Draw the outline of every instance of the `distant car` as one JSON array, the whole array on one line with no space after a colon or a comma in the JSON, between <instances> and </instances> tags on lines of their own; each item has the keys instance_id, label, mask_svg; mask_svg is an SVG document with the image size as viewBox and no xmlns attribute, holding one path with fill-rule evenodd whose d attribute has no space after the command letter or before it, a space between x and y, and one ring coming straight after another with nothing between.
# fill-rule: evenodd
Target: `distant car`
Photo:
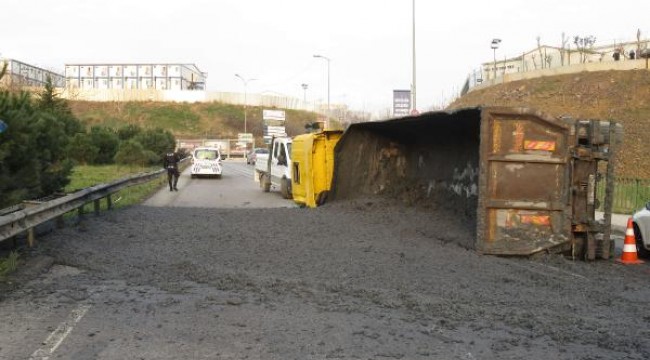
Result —
<instances>
[{"instance_id":1,"label":"distant car","mask_svg":"<svg viewBox=\"0 0 650 360\"><path fill-rule=\"evenodd\" d=\"M266 148L255 148L246 153L246 158L247 164L255 164L257 156L257 154L268 154L268 149Z\"/></svg>"},{"instance_id":2,"label":"distant car","mask_svg":"<svg viewBox=\"0 0 650 360\"><path fill-rule=\"evenodd\" d=\"M635 239L636 239L637 251L639 257L650 258L650 202L648 202L643 209L640 210L633 215L633 220Z\"/></svg>"},{"instance_id":3,"label":"distant car","mask_svg":"<svg viewBox=\"0 0 650 360\"><path fill-rule=\"evenodd\" d=\"M219 178L221 178L222 173L221 156L219 149L215 147L197 147L192 153L191 179L200 176L213 176Z\"/></svg>"}]
</instances>

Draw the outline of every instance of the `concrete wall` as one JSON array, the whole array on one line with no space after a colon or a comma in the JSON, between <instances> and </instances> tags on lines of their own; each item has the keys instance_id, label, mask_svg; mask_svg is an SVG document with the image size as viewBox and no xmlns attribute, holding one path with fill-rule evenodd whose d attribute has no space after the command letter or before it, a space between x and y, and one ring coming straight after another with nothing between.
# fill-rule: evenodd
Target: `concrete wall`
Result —
<instances>
[{"instance_id":1,"label":"concrete wall","mask_svg":"<svg viewBox=\"0 0 650 360\"><path fill-rule=\"evenodd\" d=\"M552 76L588 72L614 70L635 70L644 69L648 70L648 63L647 59L640 59L638 60L612 61L604 62L597 62L571 65L567 66L513 73L507 73L495 79L491 79L485 80L480 84L469 89L469 92L484 89L493 85L515 81L531 79L546 76Z\"/></svg>"},{"instance_id":2,"label":"concrete wall","mask_svg":"<svg viewBox=\"0 0 650 360\"><path fill-rule=\"evenodd\" d=\"M220 92L169 90L141 89L86 89L64 88L61 93L62 97L70 100L107 102L118 101L146 101L169 102L218 102L241 105L245 103L244 93ZM274 107L288 109L312 111L322 113L326 110L326 104L322 105L308 102L304 102L300 99L291 97L269 95L253 94L248 93L246 97L246 104L251 106Z\"/></svg>"}]
</instances>

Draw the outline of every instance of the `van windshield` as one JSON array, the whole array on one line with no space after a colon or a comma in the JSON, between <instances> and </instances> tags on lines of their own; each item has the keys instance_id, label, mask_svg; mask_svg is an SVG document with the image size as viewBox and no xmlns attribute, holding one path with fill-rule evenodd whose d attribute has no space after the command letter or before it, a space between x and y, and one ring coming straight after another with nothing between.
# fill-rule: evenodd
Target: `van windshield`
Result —
<instances>
[{"instance_id":1,"label":"van windshield","mask_svg":"<svg viewBox=\"0 0 650 360\"><path fill-rule=\"evenodd\" d=\"M196 150L194 154L195 159L204 160L216 160L218 157L218 151L214 150Z\"/></svg>"}]
</instances>

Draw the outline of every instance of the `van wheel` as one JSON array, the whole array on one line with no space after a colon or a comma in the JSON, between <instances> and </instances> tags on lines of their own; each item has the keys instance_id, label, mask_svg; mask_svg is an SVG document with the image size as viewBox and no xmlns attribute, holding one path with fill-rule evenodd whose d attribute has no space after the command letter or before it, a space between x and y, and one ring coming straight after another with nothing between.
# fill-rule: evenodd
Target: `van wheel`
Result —
<instances>
[{"instance_id":1,"label":"van wheel","mask_svg":"<svg viewBox=\"0 0 650 360\"><path fill-rule=\"evenodd\" d=\"M291 183L289 179L283 178L281 181L281 191L282 197L286 199L290 199L292 198L291 189Z\"/></svg>"}]
</instances>

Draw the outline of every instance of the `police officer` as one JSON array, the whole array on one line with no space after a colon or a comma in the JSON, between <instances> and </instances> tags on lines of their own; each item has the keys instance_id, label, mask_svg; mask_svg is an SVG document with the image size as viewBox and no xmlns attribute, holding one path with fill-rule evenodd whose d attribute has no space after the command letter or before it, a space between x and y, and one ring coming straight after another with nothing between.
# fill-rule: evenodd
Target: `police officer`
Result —
<instances>
[{"instance_id":1,"label":"police officer","mask_svg":"<svg viewBox=\"0 0 650 360\"><path fill-rule=\"evenodd\" d=\"M166 168L168 177L168 182L170 191L178 191L177 186L178 180L180 175L178 165L180 158L178 154L172 151L166 153L164 157L164 167Z\"/></svg>"}]
</instances>

